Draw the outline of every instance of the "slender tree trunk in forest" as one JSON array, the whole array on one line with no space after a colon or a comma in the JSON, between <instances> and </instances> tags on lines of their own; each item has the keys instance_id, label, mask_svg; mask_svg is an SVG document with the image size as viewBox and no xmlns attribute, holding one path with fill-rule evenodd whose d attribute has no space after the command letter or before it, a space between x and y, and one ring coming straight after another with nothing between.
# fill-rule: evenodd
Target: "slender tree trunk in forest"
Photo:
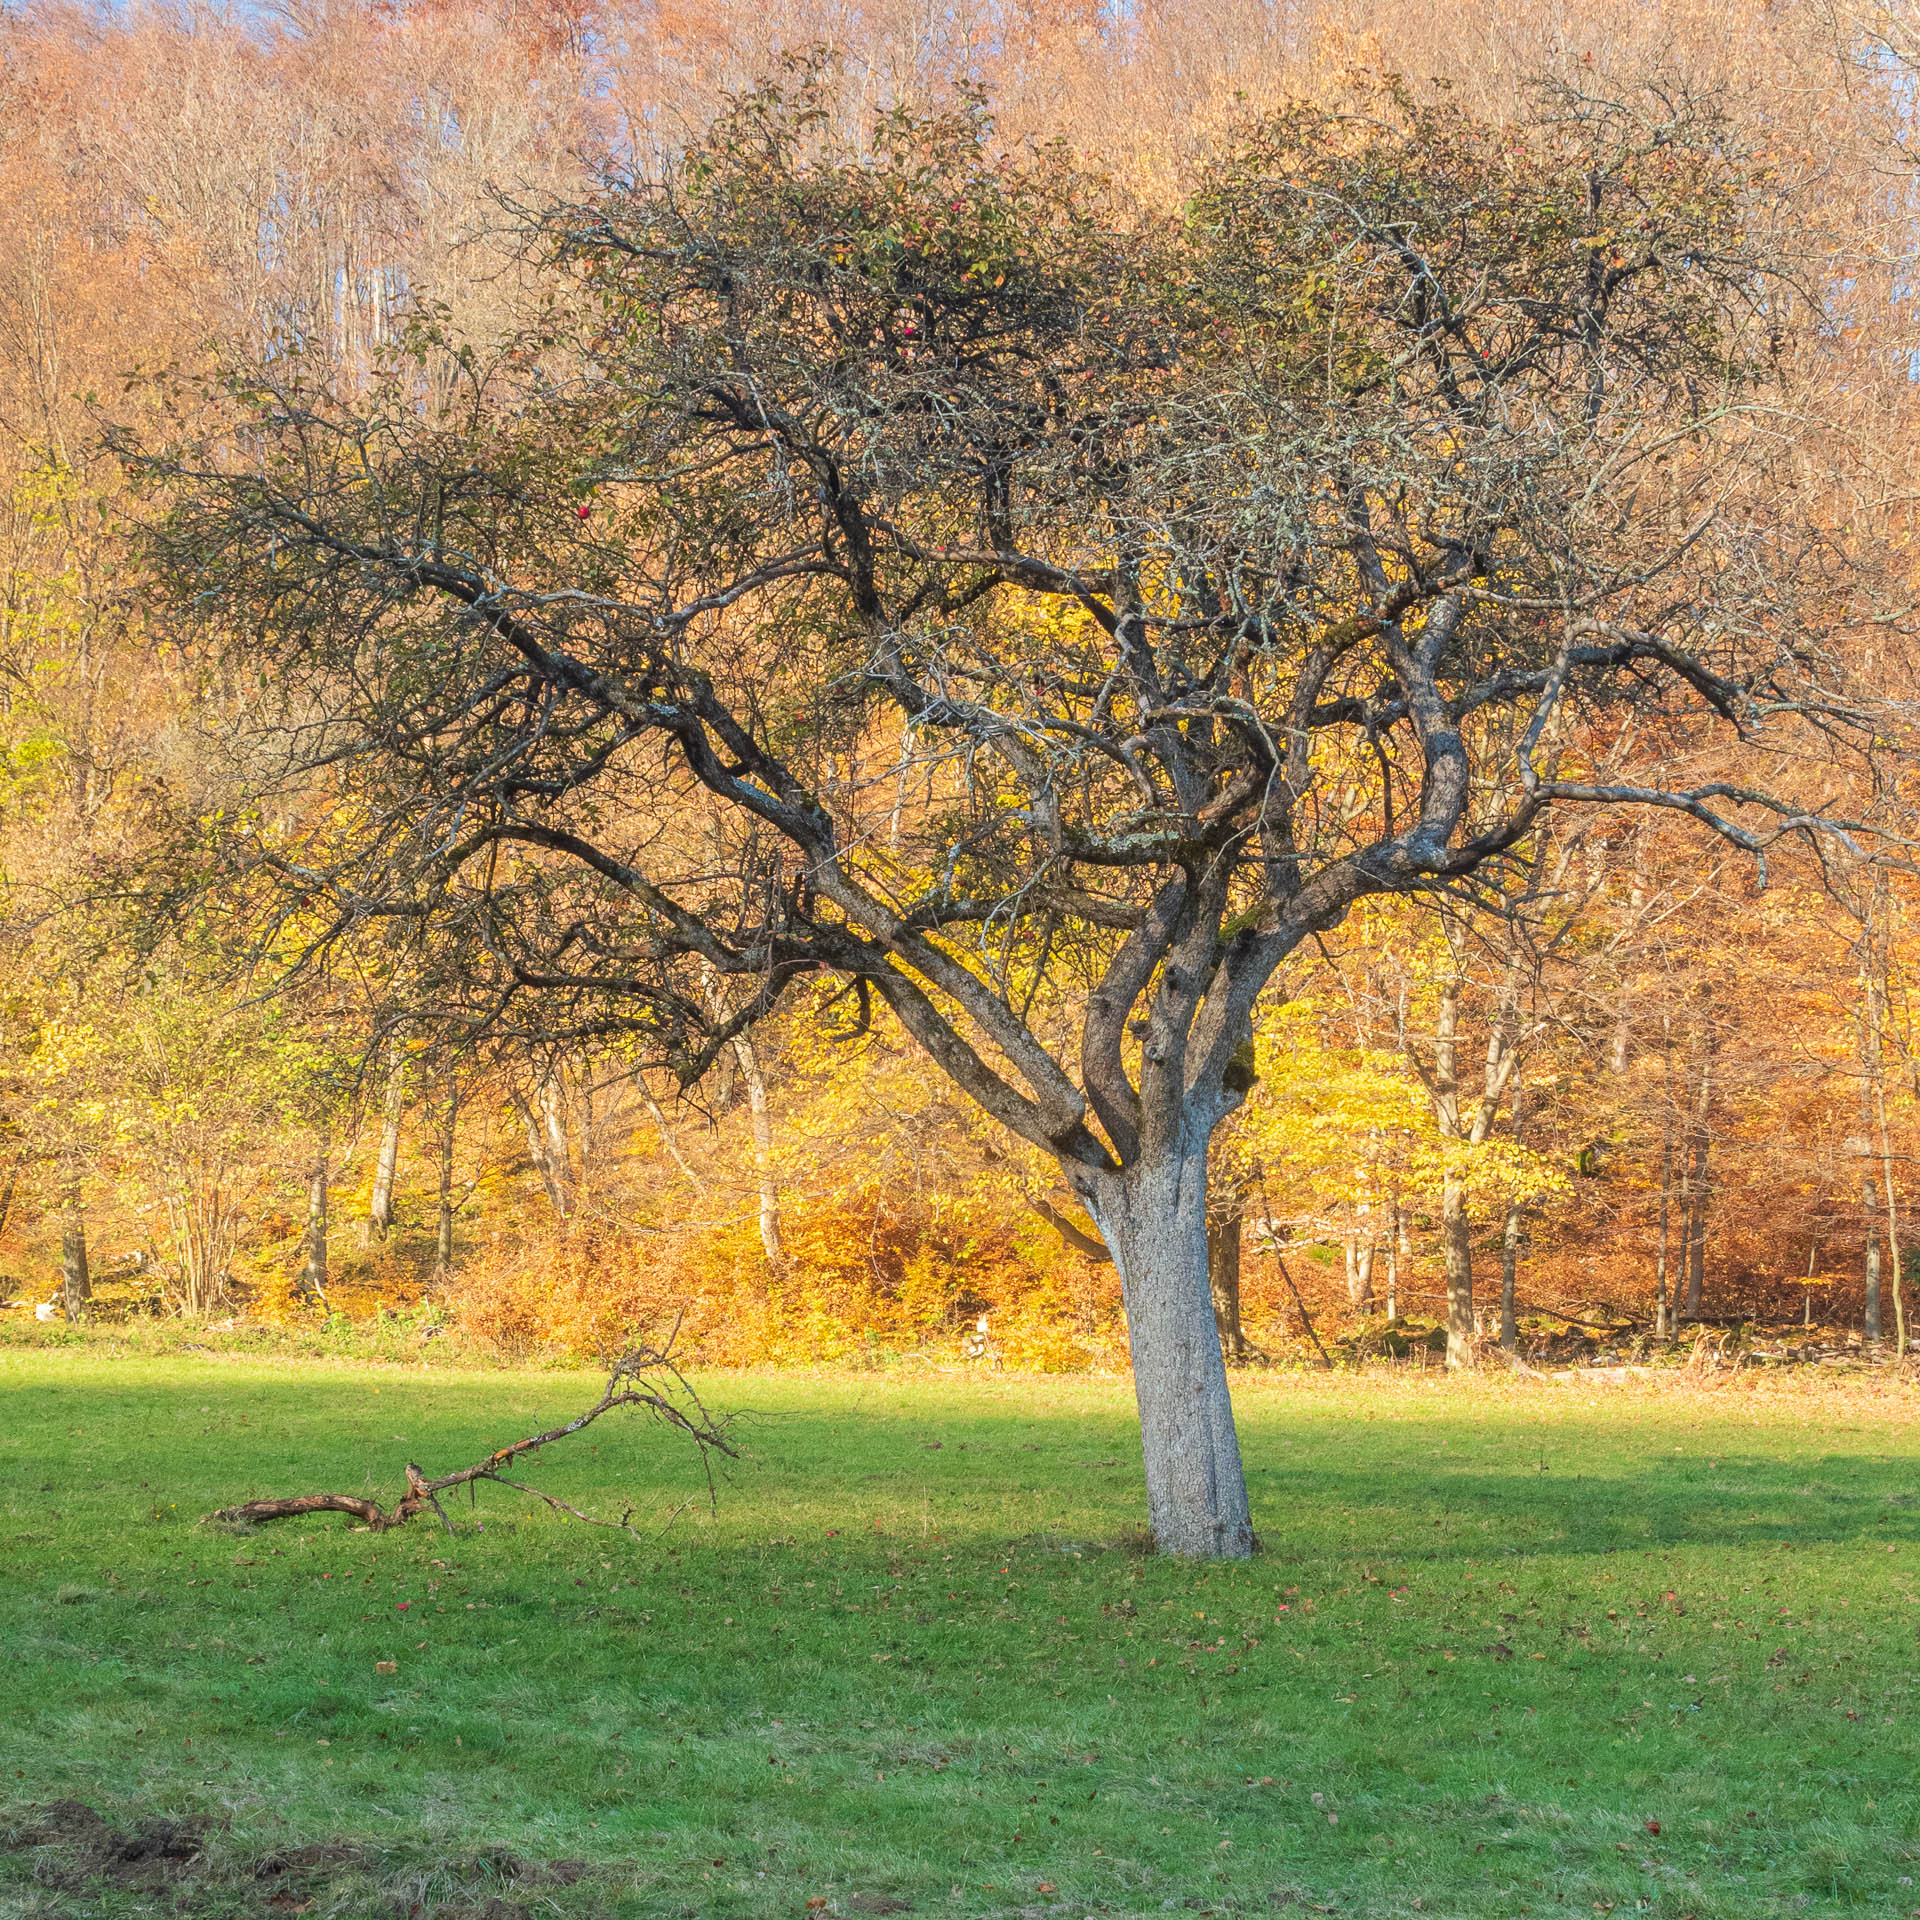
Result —
<instances>
[{"instance_id":1,"label":"slender tree trunk in forest","mask_svg":"<svg viewBox=\"0 0 1920 1920\"><path fill-rule=\"evenodd\" d=\"M1508 1207L1503 1225L1501 1248L1501 1266L1502 1276L1499 1345L1505 1353L1517 1352L1516 1292L1518 1260L1524 1240L1524 1206L1513 1201ZM1524 1114L1522 1082L1516 1068L1513 1075L1512 1108L1512 1132L1517 1147L1521 1142Z\"/></svg>"},{"instance_id":2,"label":"slender tree trunk in forest","mask_svg":"<svg viewBox=\"0 0 1920 1920\"><path fill-rule=\"evenodd\" d=\"M1865 1250L1863 1337L1869 1344L1883 1339L1883 1300L1882 1243L1874 1217L1879 1201L1876 1183L1871 1174L1863 1174L1861 1195L1864 1214L1868 1222Z\"/></svg>"},{"instance_id":3,"label":"slender tree trunk in forest","mask_svg":"<svg viewBox=\"0 0 1920 1920\"><path fill-rule=\"evenodd\" d=\"M454 1231L453 1176L459 1102L459 1089L450 1083L446 1093L439 1134L435 1284L444 1285L450 1280L453 1268Z\"/></svg>"},{"instance_id":4,"label":"slender tree trunk in forest","mask_svg":"<svg viewBox=\"0 0 1920 1920\"><path fill-rule=\"evenodd\" d=\"M1242 1231L1245 1211L1244 1193L1237 1187L1209 1212L1207 1223L1209 1290L1223 1355L1232 1363L1244 1360L1248 1351L1241 1316Z\"/></svg>"},{"instance_id":5,"label":"slender tree trunk in forest","mask_svg":"<svg viewBox=\"0 0 1920 1920\"><path fill-rule=\"evenodd\" d=\"M20 1172L26 1157L23 1149L9 1160L3 1185L0 1183L0 1234L3 1234L11 1218Z\"/></svg>"},{"instance_id":6,"label":"slender tree trunk in forest","mask_svg":"<svg viewBox=\"0 0 1920 1920\"><path fill-rule=\"evenodd\" d=\"M1705 1251L1707 1231L1711 1134L1709 1121L1715 1045L1710 1027L1700 1047L1699 1073L1688 1137L1684 1237L1684 1297L1679 1317L1689 1322L1698 1322L1702 1309ZM1703 1021L1711 1020L1710 1010L1703 1009Z\"/></svg>"},{"instance_id":7,"label":"slender tree trunk in forest","mask_svg":"<svg viewBox=\"0 0 1920 1920\"><path fill-rule=\"evenodd\" d=\"M1446 1363L1449 1369L1469 1368L1475 1363L1472 1258L1464 1172L1455 1169L1444 1176L1442 1190L1441 1231L1447 1305L1447 1338ZM1462 981L1455 975L1443 985L1436 1022L1431 1091L1442 1132L1457 1142L1463 1135L1458 1068L1458 1023Z\"/></svg>"},{"instance_id":8,"label":"slender tree trunk in forest","mask_svg":"<svg viewBox=\"0 0 1920 1920\"><path fill-rule=\"evenodd\" d=\"M509 1092L524 1126L529 1161L540 1175L556 1219L564 1223L568 1216L568 1200L564 1183L565 1165L556 1170L541 1123L532 1106L516 1086Z\"/></svg>"},{"instance_id":9,"label":"slender tree trunk in forest","mask_svg":"<svg viewBox=\"0 0 1920 1920\"><path fill-rule=\"evenodd\" d=\"M1863 1136L1869 1143L1874 1132L1877 1107L1883 1096L1884 1064L1882 1033L1882 974L1877 935L1879 893L1876 889L1863 921L1861 942L1863 994L1859 1026L1859 1051L1861 1070L1860 1109ZM1863 1339L1875 1343L1883 1337L1882 1243L1879 1228L1880 1197L1870 1160L1862 1160L1861 1194L1866 1231Z\"/></svg>"},{"instance_id":10,"label":"slender tree trunk in forest","mask_svg":"<svg viewBox=\"0 0 1920 1920\"><path fill-rule=\"evenodd\" d=\"M1140 1158L1117 1175L1099 1175L1081 1166L1063 1169L1100 1230L1120 1276L1143 1445L1150 1527L1160 1551L1197 1557L1244 1557L1255 1550L1246 1486L1210 1285L1207 1228L1207 1141L1180 1140Z\"/></svg>"},{"instance_id":11,"label":"slender tree trunk in forest","mask_svg":"<svg viewBox=\"0 0 1920 1920\"><path fill-rule=\"evenodd\" d=\"M747 1087L759 1188L759 1230L765 1256L771 1267L780 1268L784 1259L780 1225L778 1187L774 1164L772 1130L766 1082L750 1039L742 1034L733 1042L734 1054Z\"/></svg>"},{"instance_id":12,"label":"slender tree trunk in forest","mask_svg":"<svg viewBox=\"0 0 1920 1920\"><path fill-rule=\"evenodd\" d=\"M91 1293L84 1211L79 1180L71 1179L63 1192L60 1264L63 1308L69 1322L86 1318Z\"/></svg>"},{"instance_id":13,"label":"slender tree trunk in forest","mask_svg":"<svg viewBox=\"0 0 1920 1920\"><path fill-rule=\"evenodd\" d=\"M1903 1253L1899 1233L1893 1147L1888 1119L1883 1043L1892 943L1892 904L1888 872L1881 866L1875 870L1867 943L1869 959L1872 1056L1871 1086L1877 1123L1886 1214L1888 1275L1894 1313L1896 1362L1904 1362L1907 1350L1904 1292ZM1877 943L1872 935L1876 923L1882 931Z\"/></svg>"},{"instance_id":14,"label":"slender tree trunk in forest","mask_svg":"<svg viewBox=\"0 0 1920 1920\"><path fill-rule=\"evenodd\" d=\"M1688 1182L1688 1210L1685 1225L1685 1293L1679 1317L1688 1322L1698 1322L1702 1309L1707 1216L1707 1147L1704 1139L1696 1142L1690 1164Z\"/></svg>"},{"instance_id":15,"label":"slender tree trunk in forest","mask_svg":"<svg viewBox=\"0 0 1920 1920\"><path fill-rule=\"evenodd\" d=\"M1350 1307L1358 1313L1370 1313L1375 1305L1372 1280L1377 1245L1369 1234L1349 1234L1345 1244L1345 1265Z\"/></svg>"},{"instance_id":16,"label":"slender tree trunk in forest","mask_svg":"<svg viewBox=\"0 0 1920 1920\"><path fill-rule=\"evenodd\" d=\"M1687 1210L1684 1225L1684 1295L1677 1318L1687 1322L1698 1322L1702 1311L1708 1196L1708 1144L1704 1136L1696 1134L1689 1156L1687 1179Z\"/></svg>"},{"instance_id":17,"label":"slender tree trunk in forest","mask_svg":"<svg viewBox=\"0 0 1920 1920\"><path fill-rule=\"evenodd\" d=\"M1465 1179L1450 1176L1443 1182L1441 1221L1447 1307L1447 1336L1446 1365L1451 1369L1470 1368L1475 1364L1475 1323L1473 1297L1471 1234Z\"/></svg>"},{"instance_id":18,"label":"slender tree trunk in forest","mask_svg":"<svg viewBox=\"0 0 1920 1920\"><path fill-rule=\"evenodd\" d=\"M1399 1316L1399 1266L1405 1227L1401 1209L1396 1201L1391 1211L1387 1241L1387 1289L1386 1310L1389 1324L1397 1323Z\"/></svg>"},{"instance_id":19,"label":"slender tree trunk in forest","mask_svg":"<svg viewBox=\"0 0 1920 1920\"><path fill-rule=\"evenodd\" d=\"M1893 1169L1893 1155L1885 1101L1884 1079L1875 1088L1880 1147L1886 1199L1887 1239L1892 1297L1895 1323L1896 1361L1904 1361L1907 1347L1903 1291L1902 1252L1898 1229L1897 1206Z\"/></svg>"},{"instance_id":20,"label":"slender tree trunk in forest","mask_svg":"<svg viewBox=\"0 0 1920 1920\"><path fill-rule=\"evenodd\" d=\"M1658 1222L1659 1242L1656 1265L1656 1336L1664 1341L1671 1333L1670 1316L1671 1277L1669 1267L1670 1219L1673 1177L1674 1113L1672 1078L1672 1040L1670 1015L1663 1015L1662 1026L1663 1047L1662 1148L1660 1197Z\"/></svg>"},{"instance_id":21,"label":"slender tree trunk in forest","mask_svg":"<svg viewBox=\"0 0 1920 1920\"><path fill-rule=\"evenodd\" d=\"M324 1140L308 1175L308 1200L304 1263L301 1276L302 1292L325 1307L328 1278L328 1239L329 1155Z\"/></svg>"},{"instance_id":22,"label":"slender tree trunk in forest","mask_svg":"<svg viewBox=\"0 0 1920 1920\"><path fill-rule=\"evenodd\" d=\"M1631 1011L1623 1007L1617 1014L1611 1036L1608 1063L1609 1071L1616 1077L1624 1076L1630 1063L1632 1030Z\"/></svg>"},{"instance_id":23,"label":"slender tree trunk in forest","mask_svg":"<svg viewBox=\"0 0 1920 1920\"><path fill-rule=\"evenodd\" d=\"M544 1159L551 1189L558 1196L557 1205L562 1217L570 1217L575 1209L574 1159L569 1139L563 1087L557 1067L543 1078L539 1090Z\"/></svg>"},{"instance_id":24,"label":"slender tree trunk in forest","mask_svg":"<svg viewBox=\"0 0 1920 1920\"><path fill-rule=\"evenodd\" d=\"M393 1201L405 1090L405 1058L397 1046L390 1051L389 1072L385 1092L382 1128L376 1157L364 1237L368 1244L387 1235L393 1224Z\"/></svg>"},{"instance_id":25,"label":"slender tree trunk in forest","mask_svg":"<svg viewBox=\"0 0 1920 1920\"><path fill-rule=\"evenodd\" d=\"M1402 1032L1402 1046L1426 1087L1441 1135L1463 1148L1482 1147L1519 1064L1524 1037L1515 1033L1523 964L1516 934L1489 1024L1484 1069L1478 1096L1469 1107L1462 1093L1459 1071L1459 1012L1465 979L1455 971L1443 982L1437 1013L1431 1067L1423 1063ZM1441 1234L1447 1297L1447 1367L1451 1370L1475 1365L1476 1320L1473 1297L1471 1223L1468 1208L1468 1160L1463 1155L1451 1160L1442 1176Z\"/></svg>"},{"instance_id":26,"label":"slender tree trunk in forest","mask_svg":"<svg viewBox=\"0 0 1920 1920\"><path fill-rule=\"evenodd\" d=\"M1503 1351L1514 1353L1518 1348L1516 1306L1517 1267L1524 1236L1524 1210L1518 1205L1509 1205L1503 1228L1501 1253L1502 1265L1501 1314L1499 1343Z\"/></svg>"}]
</instances>

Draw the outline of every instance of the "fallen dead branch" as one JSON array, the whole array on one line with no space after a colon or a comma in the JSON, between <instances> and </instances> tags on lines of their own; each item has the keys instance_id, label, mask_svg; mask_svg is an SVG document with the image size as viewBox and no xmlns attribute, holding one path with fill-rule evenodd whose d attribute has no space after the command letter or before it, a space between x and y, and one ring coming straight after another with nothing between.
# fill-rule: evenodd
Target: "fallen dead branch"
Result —
<instances>
[{"instance_id":1,"label":"fallen dead branch","mask_svg":"<svg viewBox=\"0 0 1920 1920\"><path fill-rule=\"evenodd\" d=\"M737 1459L738 1451L726 1435L727 1421L713 1417L670 1359L672 1337L660 1348L636 1348L615 1362L602 1395L592 1407L566 1423L503 1446L472 1465L431 1479L411 1460L404 1468L408 1492L389 1510L373 1499L338 1493L317 1493L251 1501L207 1515L212 1522L254 1524L323 1512L348 1513L377 1534L408 1523L430 1507L449 1533L455 1532L439 1496L464 1487L472 1497L480 1482L494 1483L542 1501L551 1508L590 1524L612 1526L634 1534L631 1508L617 1521L596 1517L536 1487L508 1478L505 1470L523 1457L577 1434L608 1413L625 1406L638 1409L694 1442L707 1471L709 1499L713 1497L712 1458L715 1453Z\"/></svg>"}]
</instances>

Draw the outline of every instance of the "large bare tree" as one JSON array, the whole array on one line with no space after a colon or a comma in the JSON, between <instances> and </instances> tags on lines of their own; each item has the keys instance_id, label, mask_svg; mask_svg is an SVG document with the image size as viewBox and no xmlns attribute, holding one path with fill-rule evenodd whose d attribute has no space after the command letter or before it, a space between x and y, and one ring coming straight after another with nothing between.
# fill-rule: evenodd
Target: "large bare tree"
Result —
<instances>
[{"instance_id":1,"label":"large bare tree","mask_svg":"<svg viewBox=\"0 0 1920 1920\"><path fill-rule=\"evenodd\" d=\"M417 988L408 1018L556 1044L617 1033L695 1078L803 981L836 975L856 1030L878 999L982 1109L1056 1162L1111 1250L1124 1287L1155 1540L1179 1554L1246 1555L1255 1541L1207 1277L1208 1142L1248 1089L1254 1003L1292 953L1368 894L1489 885L1547 807L1674 808L1751 850L1813 824L1788 794L1581 774L1583 728L1609 734L1609 766L1655 766L1669 738L1848 719L1818 627L1831 561L1794 499L1796 445L1784 387L1802 307L1782 264L1774 191L1714 112L1679 92L1543 97L1533 125L1491 131L1448 107L1384 94L1342 113L1300 108L1242 128L1176 212L1138 207L1054 148L1000 151L981 103L882 117L862 152L836 150L805 72L742 100L662 179L612 178L587 204L524 210L526 320L504 339L459 339L425 313L378 382L330 389L294 338L182 412L177 442L122 449L169 498L152 531L179 625L218 646L253 801L221 830L218 871L255 891L274 951L296 966L372 940Z\"/></svg>"}]
</instances>

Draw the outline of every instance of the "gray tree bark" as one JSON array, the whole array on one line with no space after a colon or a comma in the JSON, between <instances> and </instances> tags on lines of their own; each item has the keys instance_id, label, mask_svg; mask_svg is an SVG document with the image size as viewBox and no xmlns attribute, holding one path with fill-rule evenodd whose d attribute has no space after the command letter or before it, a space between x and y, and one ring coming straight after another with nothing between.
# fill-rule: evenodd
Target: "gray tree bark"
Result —
<instances>
[{"instance_id":1,"label":"gray tree bark","mask_svg":"<svg viewBox=\"0 0 1920 1920\"><path fill-rule=\"evenodd\" d=\"M1443 1260L1447 1301L1447 1337L1446 1364L1449 1369L1472 1368L1476 1359L1471 1237L1464 1180L1449 1177L1443 1182L1441 1218Z\"/></svg>"},{"instance_id":2,"label":"gray tree bark","mask_svg":"<svg viewBox=\"0 0 1920 1920\"><path fill-rule=\"evenodd\" d=\"M529 1161L540 1175L556 1218L564 1222L568 1216L568 1200L565 1182L566 1166L565 1161L556 1169L547 1139L532 1106L517 1087L511 1087L510 1094L523 1122ZM550 1105L543 1094L543 1105L549 1105L549 1119L553 1118ZM564 1151L564 1134L560 1137Z\"/></svg>"},{"instance_id":3,"label":"gray tree bark","mask_svg":"<svg viewBox=\"0 0 1920 1920\"><path fill-rule=\"evenodd\" d=\"M1710 1148L1710 1112L1714 1049L1710 1030L1701 1043L1698 1081L1688 1139L1684 1233L1684 1296L1679 1317L1691 1322L1698 1320L1702 1309L1705 1246L1707 1233ZM1703 1012L1703 1018L1710 1019L1710 1012Z\"/></svg>"},{"instance_id":4,"label":"gray tree bark","mask_svg":"<svg viewBox=\"0 0 1920 1920\"><path fill-rule=\"evenodd\" d=\"M323 1143L308 1175L308 1208L305 1235L305 1253L301 1279L303 1292L325 1305L328 1279L328 1234L329 1162L327 1147Z\"/></svg>"},{"instance_id":5,"label":"gray tree bark","mask_svg":"<svg viewBox=\"0 0 1920 1920\"><path fill-rule=\"evenodd\" d=\"M385 1092L382 1130L377 1151L365 1233L368 1242L385 1238L393 1224L393 1201L405 1090L405 1057L396 1046L390 1055L390 1068Z\"/></svg>"},{"instance_id":6,"label":"gray tree bark","mask_svg":"<svg viewBox=\"0 0 1920 1920\"><path fill-rule=\"evenodd\" d=\"M748 1094L759 1189L758 1212L760 1237L768 1263L778 1269L784 1258L780 1227L778 1183L774 1163L770 1110L766 1082L750 1039L741 1034L732 1045Z\"/></svg>"},{"instance_id":7,"label":"gray tree bark","mask_svg":"<svg viewBox=\"0 0 1920 1920\"><path fill-rule=\"evenodd\" d=\"M1513 1353L1518 1348L1516 1302L1518 1260L1524 1238L1524 1211L1519 1205L1509 1205L1504 1223L1501 1250L1502 1277L1499 1344L1503 1351Z\"/></svg>"},{"instance_id":8,"label":"gray tree bark","mask_svg":"<svg viewBox=\"0 0 1920 1920\"><path fill-rule=\"evenodd\" d=\"M1862 1071L1859 1102L1863 1141L1870 1140L1875 1128L1875 1101L1883 1083L1884 1067L1880 992L1881 976L1875 931L1875 916L1870 908L1862 929L1863 1004L1859 1024L1859 1052ZM1863 1338L1871 1343L1883 1339L1882 1241L1880 1231L1880 1194L1870 1161L1862 1166L1861 1195L1866 1227Z\"/></svg>"},{"instance_id":9,"label":"gray tree bark","mask_svg":"<svg viewBox=\"0 0 1920 1920\"><path fill-rule=\"evenodd\" d=\"M13 1203L16 1196L20 1172L27 1156L24 1149L12 1157L8 1163L4 1183L0 1185L0 1233L4 1233L6 1227L11 1218Z\"/></svg>"},{"instance_id":10,"label":"gray tree bark","mask_svg":"<svg viewBox=\"0 0 1920 1920\"><path fill-rule=\"evenodd\" d=\"M1399 1320L1399 1263L1406 1230L1402 1211L1397 1202L1392 1209L1387 1242L1387 1289L1386 1308L1389 1325Z\"/></svg>"},{"instance_id":11,"label":"gray tree bark","mask_svg":"<svg viewBox=\"0 0 1920 1920\"><path fill-rule=\"evenodd\" d=\"M1670 1221L1673 1179L1674 1107L1672 1080L1672 1040L1670 1015L1663 1014L1662 1149L1660 1198L1658 1220L1659 1242L1656 1264L1656 1337L1666 1340L1671 1332L1671 1274L1669 1265Z\"/></svg>"},{"instance_id":12,"label":"gray tree bark","mask_svg":"<svg viewBox=\"0 0 1920 1920\"><path fill-rule=\"evenodd\" d=\"M1346 1275L1350 1306L1355 1312L1370 1313L1375 1305L1372 1278L1376 1254L1376 1243L1370 1235L1355 1234L1348 1237L1344 1246Z\"/></svg>"},{"instance_id":13,"label":"gray tree bark","mask_svg":"<svg viewBox=\"0 0 1920 1920\"><path fill-rule=\"evenodd\" d=\"M1501 1248L1501 1292L1499 1345L1504 1352L1513 1353L1518 1348L1516 1302L1518 1258L1525 1240L1525 1208L1515 1201L1509 1204L1503 1225ZM1513 1076L1512 1095L1512 1130L1516 1145L1520 1143L1523 1129L1524 1107L1522 1081L1516 1068Z\"/></svg>"},{"instance_id":14,"label":"gray tree bark","mask_svg":"<svg viewBox=\"0 0 1920 1920\"><path fill-rule=\"evenodd\" d=\"M452 1276L454 1243L453 1174L459 1100L458 1088L450 1084L446 1094L439 1135L435 1283L444 1285Z\"/></svg>"},{"instance_id":15,"label":"gray tree bark","mask_svg":"<svg viewBox=\"0 0 1920 1920\"><path fill-rule=\"evenodd\" d=\"M556 1196L557 1209L565 1218L573 1213L575 1165L568 1133L564 1089L557 1066L542 1080L539 1092L544 1138L544 1163L547 1169L550 1189Z\"/></svg>"},{"instance_id":16,"label":"gray tree bark","mask_svg":"<svg viewBox=\"0 0 1920 1920\"><path fill-rule=\"evenodd\" d=\"M90 1276L83 1203L79 1183L75 1180L68 1183L63 1196L60 1265L63 1309L69 1322L86 1318L91 1295Z\"/></svg>"},{"instance_id":17,"label":"gray tree bark","mask_svg":"<svg viewBox=\"0 0 1920 1920\"><path fill-rule=\"evenodd\" d=\"M1207 1146L1204 1137L1138 1161L1119 1175L1076 1182L1112 1256L1121 1280L1146 1473L1150 1529L1161 1552L1200 1557L1245 1557L1255 1550L1248 1498L1210 1286L1207 1226Z\"/></svg>"}]
</instances>

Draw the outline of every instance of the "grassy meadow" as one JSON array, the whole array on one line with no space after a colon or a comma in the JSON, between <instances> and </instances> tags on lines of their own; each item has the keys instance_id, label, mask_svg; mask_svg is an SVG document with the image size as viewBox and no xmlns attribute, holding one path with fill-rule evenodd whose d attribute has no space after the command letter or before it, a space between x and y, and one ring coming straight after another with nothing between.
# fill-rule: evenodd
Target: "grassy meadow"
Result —
<instances>
[{"instance_id":1,"label":"grassy meadow","mask_svg":"<svg viewBox=\"0 0 1920 1920\"><path fill-rule=\"evenodd\" d=\"M1126 1382L1081 1377L723 1376L700 1383L751 1449L708 1513L698 1463L663 1431L615 1415L534 1470L553 1493L614 1514L633 1501L646 1545L486 1489L453 1538L428 1523L376 1538L336 1516L234 1534L199 1517L251 1493L396 1490L407 1457L439 1472L587 1404L598 1383L581 1374L448 1372L16 1347L0 1352L0 1826L0 1908L40 1916L311 1913L519 1920L520 1915L1134 1915L1180 1911L1482 1916L1648 1912L1694 1918L1920 1911L1920 1433L1911 1392L1824 1384L1747 1391L1376 1377L1247 1379L1237 1391L1264 1555L1236 1568L1155 1561L1137 1551L1142 1489Z\"/></svg>"}]
</instances>

